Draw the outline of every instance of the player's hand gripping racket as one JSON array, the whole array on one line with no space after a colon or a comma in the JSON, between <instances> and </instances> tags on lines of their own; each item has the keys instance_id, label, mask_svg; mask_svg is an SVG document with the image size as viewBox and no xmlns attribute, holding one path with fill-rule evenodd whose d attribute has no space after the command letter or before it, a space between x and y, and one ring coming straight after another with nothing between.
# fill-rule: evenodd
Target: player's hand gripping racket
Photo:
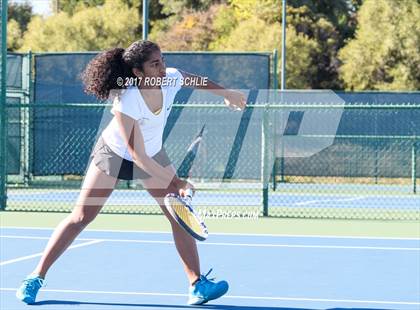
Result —
<instances>
[{"instance_id":1,"label":"player's hand gripping racket","mask_svg":"<svg viewBox=\"0 0 420 310\"><path fill-rule=\"evenodd\" d=\"M194 209L191 203L193 195L193 191L190 189L186 189L186 197L182 197L176 193L167 194L164 200L164 205L176 222L188 233L197 240L203 241L207 239L208 235L208 231L206 226ZM198 148L201 141L205 126L204 124L202 128L190 146L186 155L177 172L178 177L188 177L194 160L198 151Z\"/></svg>"}]
</instances>

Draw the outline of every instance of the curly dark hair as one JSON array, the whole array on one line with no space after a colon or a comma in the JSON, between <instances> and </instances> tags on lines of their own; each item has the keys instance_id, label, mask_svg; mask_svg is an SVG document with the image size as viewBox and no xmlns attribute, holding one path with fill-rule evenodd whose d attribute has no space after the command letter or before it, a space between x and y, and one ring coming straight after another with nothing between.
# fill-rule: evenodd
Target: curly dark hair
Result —
<instances>
[{"instance_id":1,"label":"curly dark hair","mask_svg":"<svg viewBox=\"0 0 420 310\"><path fill-rule=\"evenodd\" d=\"M117 81L119 77L123 78L123 81L131 77L135 78L132 69L135 68L142 70L144 62L147 61L152 53L160 49L158 45L150 41L145 41L141 40L133 43L126 49L122 48L114 48L103 52L94 57L88 64L81 76L84 86L84 91L88 94L94 95L99 99L104 100L108 99L111 89L122 89L126 86L118 86Z\"/></svg>"}]
</instances>

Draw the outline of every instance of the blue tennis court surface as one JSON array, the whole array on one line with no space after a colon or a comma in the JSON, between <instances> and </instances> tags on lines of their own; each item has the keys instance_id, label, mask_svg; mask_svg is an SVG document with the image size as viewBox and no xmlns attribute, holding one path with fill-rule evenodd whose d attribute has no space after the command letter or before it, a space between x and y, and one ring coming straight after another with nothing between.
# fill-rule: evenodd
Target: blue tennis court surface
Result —
<instances>
[{"instance_id":1,"label":"blue tennis court surface","mask_svg":"<svg viewBox=\"0 0 420 310\"><path fill-rule=\"evenodd\" d=\"M199 243L199 248L203 273L213 266L216 278L225 278L230 284L228 295L203 307L186 305L188 285L170 233L99 231L84 231L65 254L54 264L47 277L47 285L39 292L37 306L26 306L15 298L15 290L26 275L32 271L53 230L46 229L1 228L1 309L174 309L194 308L255 310L260 309L420 309L420 239L396 239L339 237L212 234L207 241Z\"/></svg>"}]
</instances>

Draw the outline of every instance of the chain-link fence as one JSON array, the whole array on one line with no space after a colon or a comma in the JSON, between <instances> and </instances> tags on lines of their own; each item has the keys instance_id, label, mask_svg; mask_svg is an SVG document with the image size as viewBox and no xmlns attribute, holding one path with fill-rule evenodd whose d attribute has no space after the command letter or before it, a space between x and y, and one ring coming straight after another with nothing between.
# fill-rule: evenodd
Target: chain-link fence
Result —
<instances>
[{"instance_id":1,"label":"chain-link fence","mask_svg":"<svg viewBox=\"0 0 420 310\"><path fill-rule=\"evenodd\" d=\"M257 105L249 116L246 133L242 124L243 114L231 112L220 103L209 105L176 106L174 111L182 109L182 113L177 119L166 139L165 147L175 167L180 165L191 141L205 122L207 128L190 176L200 190L195 200L196 205L208 212L236 212L241 215L255 212L259 215L328 218L418 219L420 198L416 191L416 186L420 173L416 168L420 163L417 152L419 142L417 136L377 136L371 135L301 136L307 141L333 138L332 144L314 155L301 157L278 157L282 150L283 137L272 138L277 125L269 121L277 113L283 113L280 108L273 110ZM21 153L30 155L29 175L22 179L13 174L9 175L7 210L26 210L59 211L70 210L74 205L93 145L100 129L94 130L70 122L76 113L81 123L90 122L106 113L106 108L93 104L82 107L70 105L64 107L50 106L36 108L19 105L8 107L9 115L16 115L13 110L29 111L38 109L40 118L33 120L32 126L38 130L27 143L20 143ZM150 197L134 182L121 182L105 208L104 212L151 213L161 212ZM268 134L263 134L264 113L269 114ZM263 200L265 184L270 184L267 203ZM273 168L267 181L263 179L263 172ZM266 152L269 159L265 168L263 157ZM11 163L9 169L15 169ZM84 113L86 118L79 118Z\"/></svg>"},{"instance_id":2,"label":"chain-link fence","mask_svg":"<svg viewBox=\"0 0 420 310\"><path fill-rule=\"evenodd\" d=\"M248 217L261 216L327 218L388 219L420 220L420 198L416 188L420 176L418 152L420 129L420 93L335 93L330 91L280 92L267 89L272 81L270 77L270 55L264 54L252 59L253 54L245 54L243 61L248 65L243 73L244 81L236 80L237 72L232 72L227 59L241 56L216 54L212 62L208 53L197 56L196 61L209 62L218 75L211 78L233 88L241 89L248 96L248 108L242 113L231 111L225 107L221 99L198 91L183 90L177 98L164 133L165 147L175 167L180 166L191 140L206 123L203 140L190 175L198 190L194 203L202 213L219 217L227 216ZM21 90L9 91L6 113L8 118L7 157L7 198L6 210L69 211L75 204L92 148L98 136L111 117L108 105L95 102L82 93L78 73L93 55L44 54L35 59L35 83L25 80L31 73L33 60L29 57L21 62ZM160 209L138 182L121 181L102 212L123 213L160 213ZM78 61L79 70L68 73L65 68ZM252 70L257 70L264 78L252 78ZM178 61L185 61L190 55L177 54ZM55 73L55 66L62 67L62 72ZM219 73L223 68L232 73ZM255 80L262 84L250 85Z\"/></svg>"}]
</instances>

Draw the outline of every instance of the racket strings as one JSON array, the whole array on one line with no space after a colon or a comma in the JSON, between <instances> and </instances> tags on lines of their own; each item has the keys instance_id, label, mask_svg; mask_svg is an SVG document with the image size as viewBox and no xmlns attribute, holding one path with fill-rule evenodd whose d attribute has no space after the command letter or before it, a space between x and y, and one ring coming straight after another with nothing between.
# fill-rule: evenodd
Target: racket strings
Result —
<instances>
[{"instance_id":1,"label":"racket strings","mask_svg":"<svg viewBox=\"0 0 420 310\"><path fill-rule=\"evenodd\" d=\"M189 211L187 207L177 199L175 198L170 198L170 203L177 216L194 231L196 232L200 232L201 228L200 224L192 213L193 212Z\"/></svg>"}]
</instances>

